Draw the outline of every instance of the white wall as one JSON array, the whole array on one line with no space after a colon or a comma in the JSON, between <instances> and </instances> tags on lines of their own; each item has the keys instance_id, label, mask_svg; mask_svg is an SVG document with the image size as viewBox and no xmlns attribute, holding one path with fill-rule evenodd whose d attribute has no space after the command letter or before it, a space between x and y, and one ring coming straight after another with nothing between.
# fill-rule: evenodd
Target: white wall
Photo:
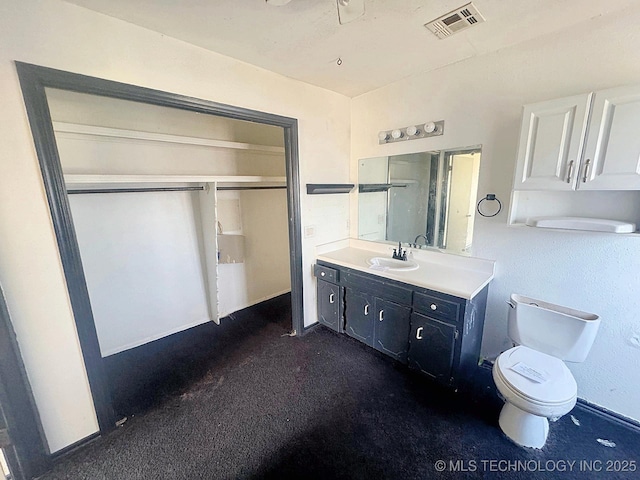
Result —
<instances>
[{"instance_id":1,"label":"white wall","mask_svg":"<svg viewBox=\"0 0 640 480\"><path fill-rule=\"evenodd\" d=\"M290 291L292 286L290 278L288 212L286 189L272 190L217 191L217 205L218 218L225 234L236 234L243 235L244 259L241 263L219 263L218 268L218 300L219 316L223 317L247 307Z\"/></svg>"},{"instance_id":2,"label":"white wall","mask_svg":"<svg viewBox=\"0 0 640 480\"><path fill-rule=\"evenodd\" d=\"M301 183L348 182L350 138L350 101L346 97L292 80L142 28L56 0L11 0L0 3L0 88L2 92L0 114L0 225L0 277L50 449L56 451L97 431L97 424L36 156L14 64L16 60L283 115L298 118ZM348 196L307 197L303 193L301 203L303 224L316 226L314 236L303 238L304 298L305 324L316 321L314 285L311 266L313 261L315 244L341 239L348 235Z\"/></svg>"},{"instance_id":3,"label":"white wall","mask_svg":"<svg viewBox=\"0 0 640 480\"><path fill-rule=\"evenodd\" d=\"M245 235L245 265L247 278L246 287L248 294L248 306L290 291L291 287L289 254L290 256L288 222L287 197L286 190L248 190L240 192L242 211L243 231Z\"/></svg>"},{"instance_id":4,"label":"white wall","mask_svg":"<svg viewBox=\"0 0 640 480\"><path fill-rule=\"evenodd\" d=\"M146 192L131 193L70 195L69 198L101 352L103 357L117 353L209 321L205 275L200 257L197 223L194 208L194 194L186 192Z\"/></svg>"},{"instance_id":5,"label":"white wall","mask_svg":"<svg viewBox=\"0 0 640 480\"><path fill-rule=\"evenodd\" d=\"M640 83L640 62L635 61L640 50L640 13L633 9L610 15L597 17L559 33L484 56L470 59L430 73L416 75L354 99L352 111L352 179L356 178L357 159L391 154L483 144L478 196L495 192L505 205L502 213L494 218L475 217L473 255L497 260L496 277L489 289L489 300L482 349L485 355L495 355L507 347L505 299L515 292L599 314L602 319L601 328L587 362L569 366L577 379L579 397L640 421L640 370L636 367L640 361L640 350L630 339L640 332L640 279L640 238L619 237L601 234L536 230L526 227L507 227L507 213L513 178L522 105L617 85ZM447 122L444 136L381 146L377 145L377 131L439 119ZM616 194L612 194L609 209L616 210ZM357 212L354 204L352 218Z\"/></svg>"}]
</instances>

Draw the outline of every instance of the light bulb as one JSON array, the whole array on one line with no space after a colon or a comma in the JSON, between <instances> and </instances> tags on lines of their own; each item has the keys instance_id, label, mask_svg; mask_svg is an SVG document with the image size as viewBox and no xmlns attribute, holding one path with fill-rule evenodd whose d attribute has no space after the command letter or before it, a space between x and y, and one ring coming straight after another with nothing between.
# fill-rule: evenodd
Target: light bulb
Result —
<instances>
[{"instance_id":1,"label":"light bulb","mask_svg":"<svg viewBox=\"0 0 640 480\"><path fill-rule=\"evenodd\" d=\"M389 136L387 132L383 131L380 131L378 135L379 141L384 141L388 140Z\"/></svg>"},{"instance_id":2,"label":"light bulb","mask_svg":"<svg viewBox=\"0 0 640 480\"><path fill-rule=\"evenodd\" d=\"M424 124L424 131L427 133L432 133L436 131L437 131L437 125L433 122L429 122Z\"/></svg>"},{"instance_id":3,"label":"light bulb","mask_svg":"<svg viewBox=\"0 0 640 480\"><path fill-rule=\"evenodd\" d=\"M394 129L391 134L394 139L398 139L403 137L403 133L401 130L397 129Z\"/></svg>"},{"instance_id":4,"label":"light bulb","mask_svg":"<svg viewBox=\"0 0 640 480\"><path fill-rule=\"evenodd\" d=\"M418 130L416 126L409 126L408 128L407 126L406 132L408 136L413 136L418 134Z\"/></svg>"}]
</instances>

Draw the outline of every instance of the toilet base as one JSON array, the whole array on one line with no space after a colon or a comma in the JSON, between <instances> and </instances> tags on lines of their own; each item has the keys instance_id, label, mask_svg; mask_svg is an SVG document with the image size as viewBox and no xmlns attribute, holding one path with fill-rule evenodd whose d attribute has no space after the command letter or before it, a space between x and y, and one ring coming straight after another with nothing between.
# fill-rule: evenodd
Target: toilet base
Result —
<instances>
[{"instance_id":1,"label":"toilet base","mask_svg":"<svg viewBox=\"0 0 640 480\"><path fill-rule=\"evenodd\" d=\"M522 410L507 401L500 412L499 420L499 424L502 430L512 441L521 446L540 449L545 445L549 429L548 418L537 416Z\"/></svg>"}]
</instances>

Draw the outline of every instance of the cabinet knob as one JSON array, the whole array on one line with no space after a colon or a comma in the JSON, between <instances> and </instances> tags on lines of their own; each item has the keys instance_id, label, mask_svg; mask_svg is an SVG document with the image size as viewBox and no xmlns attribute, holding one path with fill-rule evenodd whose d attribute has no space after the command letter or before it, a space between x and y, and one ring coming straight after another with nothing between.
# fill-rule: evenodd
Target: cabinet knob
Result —
<instances>
[{"instance_id":1,"label":"cabinet knob","mask_svg":"<svg viewBox=\"0 0 640 480\"><path fill-rule=\"evenodd\" d=\"M431 310L435 310L433 311L437 310L437 305L432 303L430 306Z\"/></svg>"},{"instance_id":2,"label":"cabinet knob","mask_svg":"<svg viewBox=\"0 0 640 480\"><path fill-rule=\"evenodd\" d=\"M325 272L321 272L321 276L324 277L325 276Z\"/></svg>"}]
</instances>

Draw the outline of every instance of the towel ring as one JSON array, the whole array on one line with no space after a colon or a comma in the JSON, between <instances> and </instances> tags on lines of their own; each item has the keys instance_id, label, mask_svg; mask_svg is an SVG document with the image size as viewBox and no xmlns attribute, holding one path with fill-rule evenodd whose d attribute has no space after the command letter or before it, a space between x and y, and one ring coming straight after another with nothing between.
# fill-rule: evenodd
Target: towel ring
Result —
<instances>
[{"instance_id":1,"label":"towel ring","mask_svg":"<svg viewBox=\"0 0 640 480\"><path fill-rule=\"evenodd\" d=\"M486 217L494 217L500 213L502 209L502 204L500 200L494 195L496 194L488 194L478 202L477 207L477 211L481 216ZM481 211L480 207L481 205L485 200L488 201L497 201L498 205L498 208L496 212L492 214L486 214Z\"/></svg>"}]
</instances>

